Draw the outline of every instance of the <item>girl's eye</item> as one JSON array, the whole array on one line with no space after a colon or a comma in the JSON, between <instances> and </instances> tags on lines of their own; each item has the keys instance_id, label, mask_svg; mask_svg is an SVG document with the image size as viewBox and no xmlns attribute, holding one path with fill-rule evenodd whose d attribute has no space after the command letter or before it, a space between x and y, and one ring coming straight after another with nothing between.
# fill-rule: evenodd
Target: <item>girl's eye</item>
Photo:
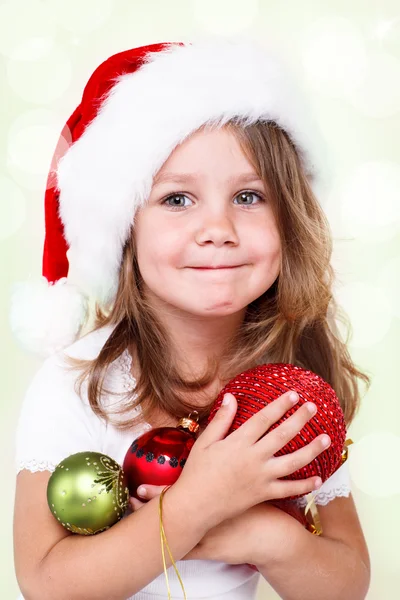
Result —
<instances>
[{"instance_id":1,"label":"girl's eye","mask_svg":"<svg viewBox=\"0 0 400 600\"><path fill-rule=\"evenodd\" d=\"M236 198L246 201L246 197L247 197L251 196L256 197L260 200L263 201L263 199L261 195L250 191L243 191L245 192L241 192ZM253 206L254 202L250 203L252 204L245 204L241 206Z\"/></svg>"},{"instance_id":2,"label":"girl's eye","mask_svg":"<svg viewBox=\"0 0 400 600\"><path fill-rule=\"evenodd\" d=\"M186 206L179 203L179 199L185 199L183 198L189 199L184 194L176 193L169 196L164 200L163 200L162 204L165 204L172 200L175 202L172 204L167 205L174 210L179 209L186 208ZM243 191L235 197L244 202L248 201L250 196L257 197L261 202L265 201L261 195L254 192L248 191ZM253 202L245 204L239 204L245 207L247 206L252 207L255 203ZM178 199L178 202L175 201Z\"/></svg>"},{"instance_id":3,"label":"girl's eye","mask_svg":"<svg viewBox=\"0 0 400 600\"><path fill-rule=\"evenodd\" d=\"M188 197L183 194L180 194L176 193L167 197L162 203L163 204L167 203L170 200L183 199ZM167 205L172 209L176 209L185 208L185 206L181 204L175 202L172 204Z\"/></svg>"}]
</instances>

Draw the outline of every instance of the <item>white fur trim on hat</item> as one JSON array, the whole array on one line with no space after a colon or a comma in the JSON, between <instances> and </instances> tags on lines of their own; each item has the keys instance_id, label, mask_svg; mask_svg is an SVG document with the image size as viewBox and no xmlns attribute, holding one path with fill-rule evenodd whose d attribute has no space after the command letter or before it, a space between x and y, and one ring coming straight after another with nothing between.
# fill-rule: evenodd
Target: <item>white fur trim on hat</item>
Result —
<instances>
[{"instance_id":1,"label":"white fur trim on hat","mask_svg":"<svg viewBox=\"0 0 400 600\"><path fill-rule=\"evenodd\" d=\"M254 42L214 39L183 46L172 46L162 51L148 54L145 63L136 72L120 76L103 103L97 115L60 161L56 170L60 194L60 215L64 224L65 236L76 262L74 267L89 294L93 294L100 302L111 302L116 292L123 247L128 237L136 209L144 204L150 192L153 178L176 146L204 124L219 126L238 116L246 126L258 120L273 120L288 132L298 149L307 172L317 185L322 173L320 161L321 139L297 88L293 87L293 73L272 51Z\"/></svg>"},{"instance_id":2,"label":"white fur trim on hat","mask_svg":"<svg viewBox=\"0 0 400 600\"><path fill-rule=\"evenodd\" d=\"M73 343L79 334L88 317L88 300L80 291L78 287L68 282L66 278L62 278L54 284L49 284L43 276L39 281L17 283L13 285L11 301L10 322L12 332L22 347L29 352L34 352L45 358Z\"/></svg>"}]
</instances>

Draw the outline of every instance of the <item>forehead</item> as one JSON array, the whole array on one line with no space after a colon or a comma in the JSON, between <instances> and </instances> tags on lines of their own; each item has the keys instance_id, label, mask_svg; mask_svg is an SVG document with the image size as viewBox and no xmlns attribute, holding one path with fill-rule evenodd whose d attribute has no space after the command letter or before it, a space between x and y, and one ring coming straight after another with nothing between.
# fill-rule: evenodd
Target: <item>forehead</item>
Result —
<instances>
[{"instance_id":1,"label":"forehead","mask_svg":"<svg viewBox=\"0 0 400 600\"><path fill-rule=\"evenodd\" d=\"M229 184L246 183L261 181L259 176L242 151L239 143L233 133L221 128L210 131L200 131L193 134L186 140L172 151L170 155L153 179L154 186L170 183L177 183L182 184L193 183L213 175Z\"/></svg>"}]
</instances>

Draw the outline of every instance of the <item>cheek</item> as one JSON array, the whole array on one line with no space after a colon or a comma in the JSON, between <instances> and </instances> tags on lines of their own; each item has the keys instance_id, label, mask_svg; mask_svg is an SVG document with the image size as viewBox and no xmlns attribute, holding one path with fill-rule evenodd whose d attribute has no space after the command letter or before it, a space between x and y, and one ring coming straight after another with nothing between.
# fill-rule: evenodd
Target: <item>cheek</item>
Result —
<instances>
[{"instance_id":1,"label":"cheek","mask_svg":"<svg viewBox=\"0 0 400 600\"><path fill-rule=\"evenodd\" d=\"M181 232L176 228L167 228L165 224L157 223L156 219L152 219L150 214L145 216L135 225L136 245L139 265L143 268L156 268L163 265L179 266L183 259L183 252L186 242Z\"/></svg>"},{"instance_id":2,"label":"cheek","mask_svg":"<svg viewBox=\"0 0 400 600\"><path fill-rule=\"evenodd\" d=\"M281 246L280 237L276 228L270 225L265 226L254 232L249 242L251 250L251 253L255 260L260 263L277 264L279 267L281 260Z\"/></svg>"}]
</instances>

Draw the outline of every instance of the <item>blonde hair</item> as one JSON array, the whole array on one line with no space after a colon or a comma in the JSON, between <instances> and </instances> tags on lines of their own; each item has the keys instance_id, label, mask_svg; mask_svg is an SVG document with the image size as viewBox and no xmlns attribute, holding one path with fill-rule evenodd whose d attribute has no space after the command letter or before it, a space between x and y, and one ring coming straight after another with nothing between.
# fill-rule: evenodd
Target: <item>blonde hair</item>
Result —
<instances>
[{"instance_id":1,"label":"blonde hair","mask_svg":"<svg viewBox=\"0 0 400 600\"><path fill-rule=\"evenodd\" d=\"M93 331L108 325L115 327L95 360L67 359L71 367L82 371L76 382L80 392L83 381L88 380L88 399L94 412L107 421L113 421L101 403L101 395L112 392L105 389L104 382L108 367L127 349L135 348L140 368L140 374L135 389L128 393L128 401L115 412L121 417L141 403L143 420L147 420L155 409L164 411L177 419L196 409L199 413L200 423L206 419L215 400L203 394L204 390L218 376L226 383L237 374L260 364L281 362L294 364L315 372L331 385L338 397L348 426L356 415L360 405L359 379L369 387L371 379L354 365L344 341L340 338L337 320L351 330L347 316L340 310L332 294L334 274L331 264L332 242L328 221L315 196L302 166L298 152L287 133L274 122L258 122L250 126L244 126L234 120L225 125L236 137L243 151L266 186L281 240L281 268L279 276L264 294L248 305L244 320L220 357L210 356L204 374L196 379L185 379L179 371L179 359L174 350L168 333L145 298L137 258L133 228L124 248L116 297L111 307L105 308L96 304ZM130 418L113 422L118 429L129 429L135 422ZM188 393L192 399L205 396L206 403L187 402Z\"/></svg>"}]
</instances>

